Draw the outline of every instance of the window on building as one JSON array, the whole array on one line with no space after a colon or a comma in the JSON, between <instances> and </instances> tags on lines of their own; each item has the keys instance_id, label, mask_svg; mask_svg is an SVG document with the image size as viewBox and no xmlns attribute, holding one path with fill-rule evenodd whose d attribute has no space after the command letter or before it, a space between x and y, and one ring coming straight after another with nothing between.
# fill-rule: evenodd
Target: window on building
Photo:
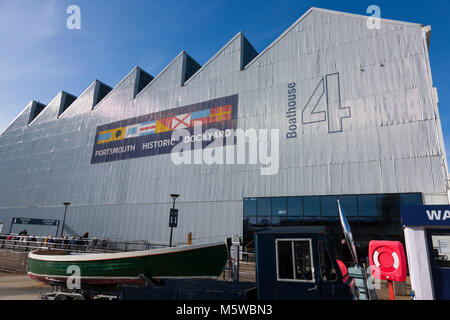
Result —
<instances>
[{"instance_id":1,"label":"window on building","mask_svg":"<svg viewBox=\"0 0 450 320\"><path fill-rule=\"evenodd\" d=\"M354 232L360 236L361 226L376 233L372 235L364 234L367 239L378 235L382 232L393 237L388 239L403 241L399 236L403 234L400 218L400 209L402 205L422 205L422 196L419 192L409 194L380 194L366 195L308 196L253 198L245 198L243 203L244 227L244 233L253 240L252 229L256 227L313 225L322 224L334 225L338 221L337 198L345 214L351 222L359 222L355 227Z\"/></svg>"},{"instance_id":2,"label":"window on building","mask_svg":"<svg viewBox=\"0 0 450 320\"><path fill-rule=\"evenodd\" d=\"M320 216L320 197L314 196L310 197L305 197L303 198L304 210L304 214L306 220L306 217L315 217L319 218Z\"/></svg>"},{"instance_id":3,"label":"window on building","mask_svg":"<svg viewBox=\"0 0 450 320\"><path fill-rule=\"evenodd\" d=\"M276 242L277 264L277 280L286 281L297 281L314 282L313 277L313 264L311 252L311 239L298 239L293 240L277 239Z\"/></svg>"},{"instance_id":4,"label":"window on building","mask_svg":"<svg viewBox=\"0 0 450 320\"><path fill-rule=\"evenodd\" d=\"M337 198L339 198L341 207L347 217L357 217L358 215L358 210L357 199L356 195L344 195Z\"/></svg>"},{"instance_id":5,"label":"window on building","mask_svg":"<svg viewBox=\"0 0 450 320\"><path fill-rule=\"evenodd\" d=\"M413 193L411 194L400 194L400 206L415 205L422 205L423 201L422 200L422 195L419 193Z\"/></svg>"},{"instance_id":6,"label":"window on building","mask_svg":"<svg viewBox=\"0 0 450 320\"><path fill-rule=\"evenodd\" d=\"M393 218L394 219L400 219L400 202L399 195L397 194L386 194L382 195L378 195L377 197L378 203L378 209L380 214L384 219L388 220Z\"/></svg>"},{"instance_id":7,"label":"window on building","mask_svg":"<svg viewBox=\"0 0 450 320\"><path fill-rule=\"evenodd\" d=\"M257 199L255 198L248 198L244 199L244 217L249 217L258 215L257 214Z\"/></svg>"},{"instance_id":8,"label":"window on building","mask_svg":"<svg viewBox=\"0 0 450 320\"><path fill-rule=\"evenodd\" d=\"M257 226L260 227L267 227L271 226L271 217L269 216L258 216L257 219Z\"/></svg>"},{"instance_id":9,"label":"window on building","mask_svg":"<svg viewBox=\"0 0 450 320\"><path fill-rule=\"evenodd\" d=\"M282 197L278 198L272 198L272 216L275 217L279 216L283 216L283 217L287 215L287 200L285 197Z\"/></svg>"},{"instance_id":10,"label":"window on building","mask_svg":"<svg viewBox=\"0 0 450 320\"><path fill-rule=\"evenodd\" d=\"M434 258L436 267L441 268L450 268L450 234L444 234L446 233L438 234L440 233L435 233L431 235L432 241Z\"/></svg>"},{"instance_id":11,"label":"window on building","mask_svg":"<svg viewBox=\"0 0 450 320\"><path fill-rule=\"evenodd\" d=\"M287 219L288 221L295 222L299 222L303 220L303 217L295 216L288 216Z\"/></svg>"},{"instance_id":12,"label":"window on building","mask_svg":"<svg viewBox=\"0 0 450 320\"><path fill-rule=\"evenodd\" d=\"M377 203L377 195L359 195L358 198L359 216L362 217L376 217L380 214L378 214Z\"/></svg>"},{"instance_id":13,"label":"window on building","mask_svg":"<svg viewBox=\"0 0 450 320\"><path fill-rule=\"evenodd\" d=\"M338 211L337 196L322 196L321 199L321 216L324 217L328 217L326 218L332 217L337 219L339 215Z\"/></svg>"},{"instance_id":14,"label":"window on building","mask_svg":"<svg viewBox=\"0 0 450 320\"><path fill-rule=\"evenodd\" d=\"M249 217L248 219L248 223L250 227L253 227L257 225L257 218L255 217Z\"/></svg>"},{"instance_id":15,"label":"window on building","mask_svg":"<svg viewBox=\"0 0 450 320\"><path fill-rule=\"evenodd\" d=\"M260 217L264 216L265 217L270 217L271 215L271 198L258 198L257 203L258 212L258 216Z\"/></svg>"},{"instance_id":16,"label":"window on building","mask_svg":"<svg viewBox=\"0 0 450 320\"><path fill-rule=\"evenodd\" d=\"M297 217L299 218L303 216L303 198L301 197L288 197L287 200L287 211L289 218L293 217Z\"/></svg>"},{"instance_id":17,"label":"window on building","mask_svg":"<svg viewBox=\"0 0 450 320\"><path fill-rule=\"evenodd\" d=\"M285 216L272 216L272 226L285 226L289 224L288 222L288 218Z\"/></svg>"}]
</instances>

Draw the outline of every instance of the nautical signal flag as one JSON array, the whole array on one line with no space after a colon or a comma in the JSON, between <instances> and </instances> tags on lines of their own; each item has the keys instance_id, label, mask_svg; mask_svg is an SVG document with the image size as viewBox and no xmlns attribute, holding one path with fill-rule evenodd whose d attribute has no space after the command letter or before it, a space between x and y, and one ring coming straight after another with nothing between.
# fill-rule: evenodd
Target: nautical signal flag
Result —
<instances>
[{"instance_id":1,"label":"nautical signal flag","mask_svg":"<svg viewBox=\"0 0 450 320\"><path fill-rule=\"evenodd\" d=\"M130 138L166 132L178 129L186 128L218 122L224 121L232 119L232 105L226 105L213 108L200 110L190 113L186 113L170 117L138 123L124 127L104 131L100 132L97 142L99 144Z\"/></svg>"},{"instance_id":2,"label":"nautical signal flag","mask_svg":"<svg viewBox=\"0 0 450 320\"><path fill-rule=\"evenodd\" d=\"M190 127L191 125L191 114L189 113L185 114L173 117L172 120L171 128L172 130Z\"/></svg>"},{"instance_id":3,"label":"nautical signal flag","mask_svg":"<svg viewBox=\"0 0 450 320\"><path fill-rule=\"evenodd\" d=\"M194 126L208 123L210 115L210 109L204 109L206 110L202 110L195 112L191 113L191 126Z\"/></svg>"},{"instance_id":4,"label":"nautical signal flag","mask_svg":"<svg viewBox=\"0 0 450 320\"><path fill-rule=\"evenodd\" d=\"M137 125L127 126L126 129L125 138L130 138L139 136L140 124L135 124Z\"/></svg>"},{"instance_id":5,"label":"nautical signal flag","mask_svg":"<svg viewBox=\"0 0 450 320\"><path fill-rule=\"evenodd\" d=\"M231 119L231 114L232 106L230 105L226 105L228 106L222 106L215 108L210 109L210 122L218 122Z\"/></svg>"},{"instance_id":6,"label":"nautical signal flag","mask_svg":"<svg viewBox=\"0 0 450 320\"><path fill-rule=\"evenodd\" d=\"M172 116L171 118L167 118L158 120L156 122L156 132L154 133L160 133L169 131L173 130L171 128Z\"/></svg>"},{"instance_id":7,"label":"nautical signal flag","mask_svg":"<svg viewBox=\"0 0 450 320\"><path fill-rule=\"evenodd\" d=\"M146 122L139 124L139 136L147 135L150 134L154 134L156 129L156 121L154 120L152 121Z\"/></svg>"},{"instance_id":8,"label":"nautical signal flag","mask_svg":"<svg viewBox=\"0 0 450 320\"><path fill-rule=\"evenodd\" d=\"M122 128L118 128L105 131L99 133L98 144L121 140L124 138L126 129L125 127L120 127Z\"/></svg>"}]
</instances>

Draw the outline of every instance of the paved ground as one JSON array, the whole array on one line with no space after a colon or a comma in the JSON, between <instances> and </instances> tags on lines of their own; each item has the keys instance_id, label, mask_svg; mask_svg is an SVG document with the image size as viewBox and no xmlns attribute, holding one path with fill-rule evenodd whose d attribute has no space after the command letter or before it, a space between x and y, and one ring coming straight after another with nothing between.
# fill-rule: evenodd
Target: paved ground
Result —
<instances>
[{"instance_id":1,"label":"paved ground","mask_svg":"<svg viewBox=\"0 0 450 320\"><path fill-rule=\"evenodd\" d=\"M16 274L0 274L0 300L39 300L39 294L42 292L49 291L49 287L46 285L29 279L27 275L23 274L16 275Z\"/></svg>"},{"instance_id":2,"label":"paved ground","mask_svg":"<svg viewBox=\"0 0 450 320\"><path fill-rule=\"evenodd\" d=\"M39 300L39 294L42 292L49 292L49 286L29 279L27 275L21 274L20 275L4 274L0 274L0 300ZM243 264L242 262L241 266L240 281L255 281L254 272L254 265L250 264ZM379 300L389 300L389 293L387 283L383 282L381 285L381 289L377 290L377 295ZM401 296L397 295L396 300L410 300L409 295ZM410 292L410 285L408 280L406 286L406 292ZM223 279L221 276L219 279Z\"/></svg>"},{"instance_id":3,"label":"paved ground","mask_svg":"<svg viewBox=\"0 0 450 320\"><path fill-rule=\"evenodd\" d=\"M240 281L252 281L252 282L256 281L255 270L254 263L240 262ZM390 298L389 293L389 289L387 281L381 281L380 288L376 289L377 296L378 300L389 300ZM409 292L411 291L411 287L409 277L408 277L406 281L404 290L403 295L396 293L395 300L410 300Z\"/></svg>"},{"instance_id":4,"label":"paved ground","mask_svg":"<svg viewBox=\"0 0 450 320\"><path fill-rule=\"evenodd\" d=\"M389 289L387 281L381 281L381 288L376 290L378 300L388 300L390 299L389 294ZM410 300L410 296L409 294L411 290L410 280L409 277L408 277L405 283L405 289L403 293L403 295L396 293L395 298L395 300Z\"/></svg>"}]
</instances>

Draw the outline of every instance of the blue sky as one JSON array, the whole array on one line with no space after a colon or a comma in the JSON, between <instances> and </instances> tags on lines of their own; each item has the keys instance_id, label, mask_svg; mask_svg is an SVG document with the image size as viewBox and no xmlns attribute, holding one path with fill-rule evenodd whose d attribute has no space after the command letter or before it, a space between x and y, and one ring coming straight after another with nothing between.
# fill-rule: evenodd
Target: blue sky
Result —
<instances>
[{"instance_id":1,"label":"blue sky","mask_svg":"<svg viewBox=\"0 0 450 320\"><path fill-rule=\"evenodd\" d=\"M267 0L167 0L161 1L145 0L0 0L0 101L0 132L34 99L46 104L54 98L60 90L64 90L78 96L97 78L113 87L137 65L155 76L183 49L202 65L237 33L241 30L259 53L312 6L365 15L368 6L374 4L380 6L382 18L421 23L432 26L431 48L430 55L434 83L438 90L440 101L440 113L447 149L450 150L450 93L449 89L450 59L449 23L450 0L410 1L383 1L379 0L357 1L318 0L314 1L288 0L271 1ZM70 30L66 28L67 13L66 8L74 3L81 8L81 30Z\"/></svg>"}]
</instances>

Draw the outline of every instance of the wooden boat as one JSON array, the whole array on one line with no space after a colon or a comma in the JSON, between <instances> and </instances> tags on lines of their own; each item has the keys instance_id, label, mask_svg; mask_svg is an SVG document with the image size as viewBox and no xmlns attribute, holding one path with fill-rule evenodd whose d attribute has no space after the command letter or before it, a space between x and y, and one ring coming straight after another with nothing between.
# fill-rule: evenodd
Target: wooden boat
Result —
<instances>
[{"instance_id":1,"label":"wooden boat","mask_svg":"<svg viewBox=\"0 0 450 320\"><path fill-rule=\"evenodd\" d=\"M172 278L216 278L223 272L228 255L225 241L223 242L166 248L141 251L114 253L72 254L68 252L51 250L42 250L29 253L28 260L28 274L30 278L43 282L54 282L65 283L73 273L74 266L79 267L81 284L100 285L131 284L140 284L144 282L139 275L144 275L153 279Z\"/></svg>"}]
</instances>

